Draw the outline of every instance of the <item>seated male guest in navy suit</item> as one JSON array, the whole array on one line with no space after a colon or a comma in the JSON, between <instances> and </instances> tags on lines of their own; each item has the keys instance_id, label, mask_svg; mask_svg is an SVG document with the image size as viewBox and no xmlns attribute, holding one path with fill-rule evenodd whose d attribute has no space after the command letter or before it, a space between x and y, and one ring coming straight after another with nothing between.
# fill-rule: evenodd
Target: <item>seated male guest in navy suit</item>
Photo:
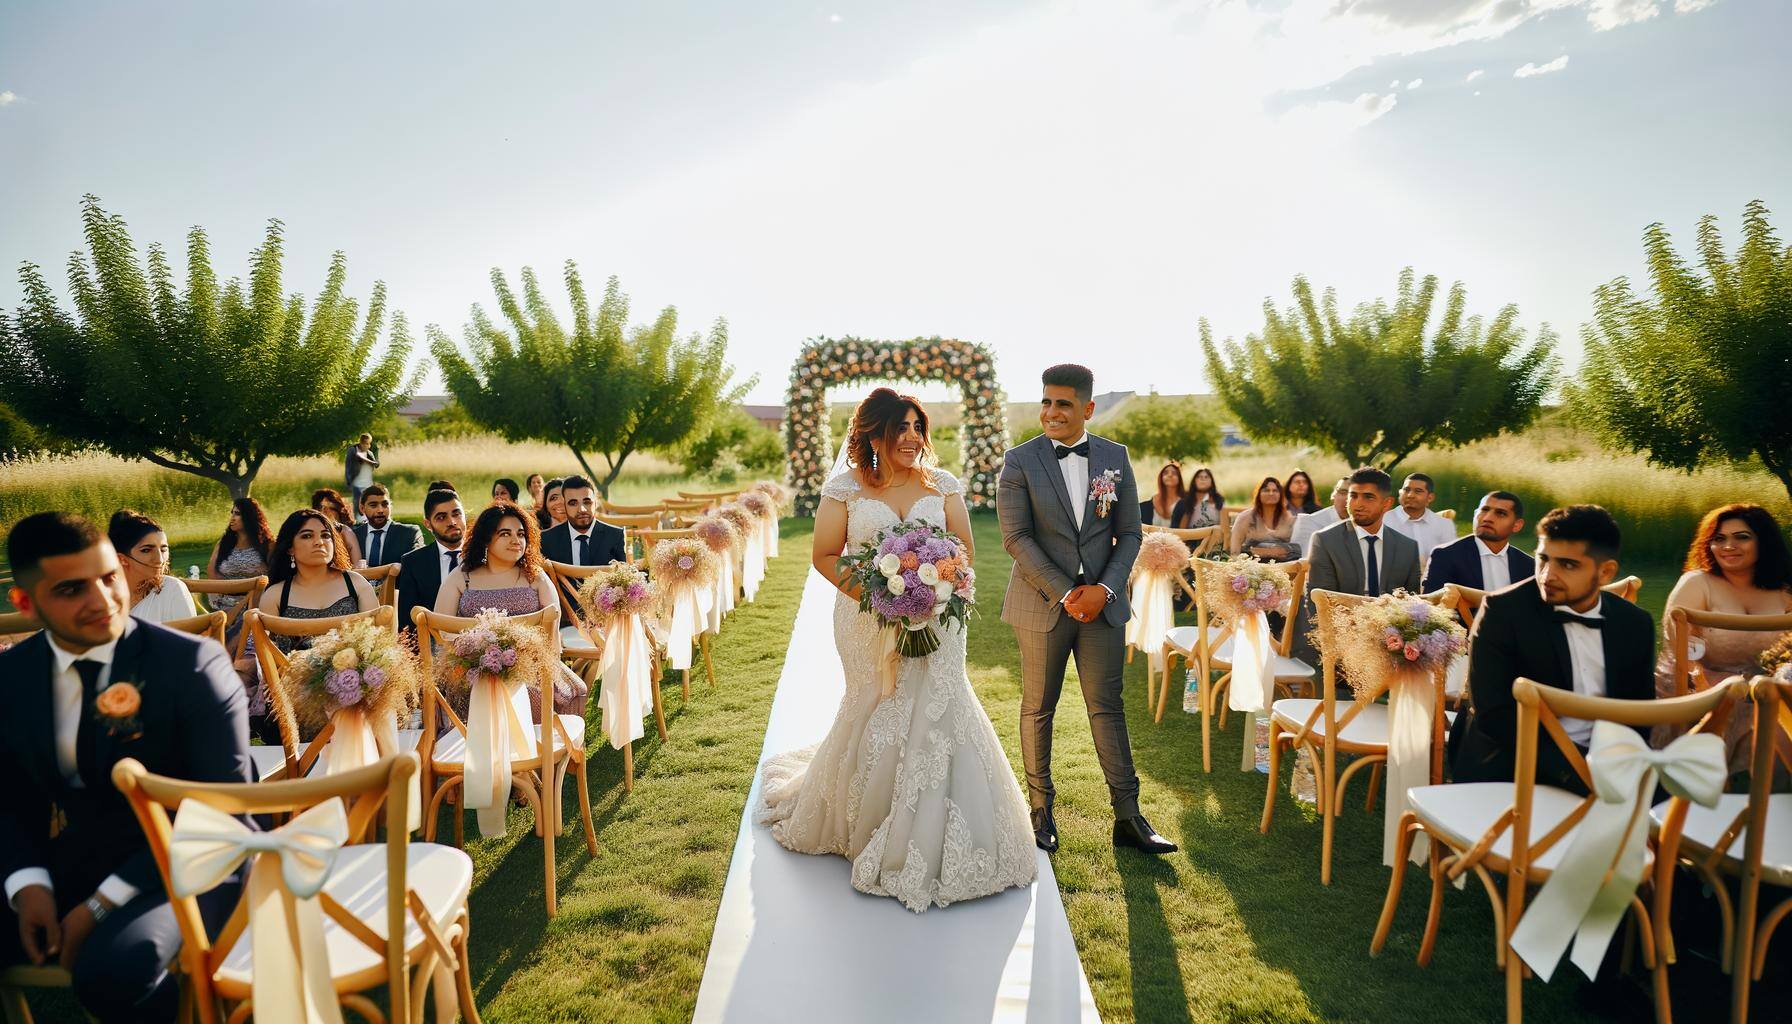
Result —
<instances>
[{"instance_id":1,"label":"seated male guest in navy suit","mask_svg":"<svg viewBox=\"0 0 1792 1024\"><path fill-rule=\"evenodd\" d=\"M596 492L589 480L580 475L566 477L561 489L566 521L541 533L540 547L543 557L554 561L577 566L600 566L627 560L624 530L596 519ZM576 593L569 593L573 606L578 607Z\"/></svg>"},{"instance_id":2,"label":"seated male guest in navy suit","mask_svg":"<svg viewBox=\"0 0 1792 1024\"><path fill-rule=\"evenodd\" d=\"M1425 569L1421 591L1431 593L1453 583L1483 591L1501 590L1513 583L1532 578L1534 571L1534 559L1510 543L1512 536L1524 527L1522 499L1507 491L1494 491L1483 497L1476 511L1473 534L1433 549Z\"/></svg>"},{"instance_id":3,"label":"seated male guest in navy suit","mask_svg":"<svg viewBox=\"0 0 1792 1024\"><path fill-rule=\"evenodd\" d=\"M1648 612L1599 588L1617 578L1620 529L1607 511L1593 504L1554 509L1539 522L1535 577L1487 594L1470 633L1469 682L1474 708L1454 721L1449 746L1455 782L1514 780L1518 712L1511 688L1518 677L1585 695L1641 700L1654 698L1654 625ZM1585 786L1546 732L1538 736L1537 782L1584 794ZM1591 741L1592 722L1565 717L1560 721L1569 738L1584 750Z\"/></svg>"},{"instance_id":4,"label":"seated male guest in navy suit","mask_svg":"<svg viewBox=\"0 0 1792 1024\"><path fill-rule=\"evenodd\" d=\"M421 532L418 527L393 520L390 495L384 485L372 484L362 492L360 504L361 521L352 528L367 566L373 568L400 562L404 556L422 544Z\"/></svg>"},{"instance_id":5,"label":"seated male guest in navy suit","mask_svg":"<svg viewBox=\"0 0 1792 1024\"><path fill-rule=\"evenodd\" d=\"M401 559L397 582L399 624L402 630L413 630L412 611L419 607L432 611L444 579L458 567L465 535L465 511L453 490L437 489L428 493L424 505L425 519L433 538L432 543L408 552Z\"/></svg>"},{"instance_id":6,"label":"seated male guest in navy suit","mask_svg":"<svg viewBox=\"0 0 1792 1024\"><path fill-rule=\"evenodd\" d=\"M178 983L168 967L179 951L181 935L141 828L110 776L116 762L133 757L153 773L203 782L252 782L245 692L224 648L208 638L186 635L131 617L128 588L116 554L104 535L78 516L46 511L21 519L7 539L7 555L17 580L9 595L14 606L44 628L0 655L8 711L0 719L0 871L7 903L0 911L0 964L58 964L71 970L77 999L100 1020L172 1020L178 1011ZM238 884L233 881L199 899L208 927L220 929L237 902Z\"/></svg>"}]
</instances>

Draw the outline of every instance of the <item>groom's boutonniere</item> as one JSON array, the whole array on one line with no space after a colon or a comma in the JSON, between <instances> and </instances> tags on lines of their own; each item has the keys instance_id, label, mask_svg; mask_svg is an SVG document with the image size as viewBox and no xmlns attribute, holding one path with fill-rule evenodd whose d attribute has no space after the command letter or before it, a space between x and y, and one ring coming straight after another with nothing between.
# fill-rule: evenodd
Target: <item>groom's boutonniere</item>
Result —
<instances>
[{"instance_id":1,"label":"groom's boutonniere","mask_svg":"<svg viewBox=\"0 0 1792 1024\"><path fill-rule=\"evenodd\" d=\"M1108 469L1091 481L1090 498L1095 504L1097 517L1106 518L1113 504L1117 499L1117 485L1121 475L1119 469Z\"/></svg>"},{"instance_id":2,"label":"groom's boutonniere","mask_svg":"<svg viewBox=\"0 0 1792 1024\"><path fill-rule=\"evenodd\" d=\"M141 734L141 725L137 717L141 709L142 700L140 690L129 681L114 681L95 698L93 709L96 722L107 730L107 736L131 739Z\"/></svg>"}]
</instances>

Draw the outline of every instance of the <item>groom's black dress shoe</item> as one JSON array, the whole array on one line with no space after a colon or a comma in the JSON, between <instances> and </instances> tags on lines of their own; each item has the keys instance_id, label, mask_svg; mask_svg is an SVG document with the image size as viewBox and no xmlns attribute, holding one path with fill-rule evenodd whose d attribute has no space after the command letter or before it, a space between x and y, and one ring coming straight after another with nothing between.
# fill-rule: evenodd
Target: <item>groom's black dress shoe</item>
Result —
<instances>
[{"instance_id":1,"label":"groom's black dress shoe","mask_svg":"<svg viewBox=\"0 0 1792 1024\"><path fill-rule=\"evenodd\" d=\"M1149 854L1160 855L1177 852L1178 847L1155 832L1142 815L1134 816L1116 821L1113 834L1113 842L1116 847L1130 847Z\"/></svg>"},{"instance_id":2,"label":"groom's black dress shoe","mask_svg":"<svg viewBox=\"0 0 1792 1024\"><path fill-rule=\"evenodd\" d=\"M1048 808L1032 808L1031 819L1037 846L1048 853L1055 853L1059 845L1059 838L1054 820Z\"/></svg>"}]
</instances>

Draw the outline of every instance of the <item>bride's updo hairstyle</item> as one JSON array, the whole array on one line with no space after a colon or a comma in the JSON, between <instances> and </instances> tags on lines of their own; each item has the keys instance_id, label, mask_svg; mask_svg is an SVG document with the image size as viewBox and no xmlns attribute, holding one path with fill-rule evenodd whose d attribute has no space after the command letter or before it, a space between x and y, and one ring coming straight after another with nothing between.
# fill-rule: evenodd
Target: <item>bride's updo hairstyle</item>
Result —
<instances>
[{"instance_id":1,"label":"bride's updo hairstyle","mask_svg":"<svg viewBox=\"0 0 1792 1024\"><path fill-rule=\"evenodd\" d=\"M925 485L934 490L932 476L927 469L937 461L931 445L928 416L922 404L915 397L902 395L887 387L879 387L861 401L853 418L848 449L849 460L866 482L877 488L888 486L894 474L894 467L890 459L877 454L879 448L891 450L901 432L903 421L911 410L916 415L921 436L921 448L917 465Z\"/></svg>"}]
</instances>

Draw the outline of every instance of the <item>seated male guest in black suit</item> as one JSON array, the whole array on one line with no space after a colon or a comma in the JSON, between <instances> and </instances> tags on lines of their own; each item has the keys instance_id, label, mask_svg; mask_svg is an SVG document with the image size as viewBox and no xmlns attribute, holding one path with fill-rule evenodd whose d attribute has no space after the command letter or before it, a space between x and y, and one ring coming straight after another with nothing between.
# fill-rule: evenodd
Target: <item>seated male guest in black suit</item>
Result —
<instances>
[{"instance_id":1,"label":"seated male guest in black suit","mask_svg":"<svg viewBox=\"0 0 1792 1024\"><path fill-rule=\"evenodd\" d=\"M1384 518L1394 505L1391 476L1379 469L1366 467L1353 471L1347 479L1347 518L1313 533L1309 547L1307 589L1376 596L1402 589L1417 594L1420 581L1420 553L1415 541L1385 525ZM1314 606L1310 600L1303 601L1296 633L1296 647L1302 660L1317 667L1318 657L1310 638L1314 620Z\"/></svg>"},{"instance_id":2,"label":"seated male guest in black suit","mask_svg":"<svg viewBox=\"0 0 1792 1024\"><path fill-rule=\"evenodd\" d=\"M390 496L384 484L372 484L363 491L360 504L362 520L352 528L367 566L373 568L400 562L404 556L422 544L421 532L418 527L393 520Z\"/></svg>"},{"instance_id":3,"label":"seated male guest in black suit","mask_svg":"<svg viewBox=\"0 0 1792 1024\"><path fill-rule=\"evenodd\" d=\"M1508 491L1494 491L1483 497L1477 509L1472 535L1433 549L1425 569L1422 591L1431 593L1451 583L1484 591L1502 590L1513 583L1532 578L1534 571L1534 559L1510 543L1511 538L1525 526L1522 499Z\"/></svg>"},{"instance_id":4,"label":"seated male guest in black suit","mask_svg":"<svg viewBox=\"0 0 1792 1024\"><path fill-rule=\"evenodd\" d=\"M566 477L561 490L566 521L542 533L540 543L542 555L553 561L579 566L599 566L627 560L624 530L596 519L596 492L588 479L580 475ZM570 595L574 607L578 607L576 596Z\"/></svg>"},{"instance_id":5,"label":"seated male guest in black suit","mask_svg":"<svg viewBox=\"0 0 1792 1024\"><path fill-rule=\"evenodd\" d=\"M16 582L9 594L13 605L44 628L0 655L7 709L0 719L0 867L7 903L0 911L0 964L59 964L72 971L75 994L87 1011L102 1020L172 1020L178 1009L178 983L168 967L179 951L181 935L141 828L110 776L116 762L133 757L154 773L204 782L252 782L245 691L223 647L209 639L186 635L131 617L128 588L116 554L104 535L78 516L46 511L19 520L6 543ZM238 899L234 881L200 899L209 927L220 929Z\"/></svg>"},{"instance_id":6,"label":"seated male guest in black suit","mask_svg":"<svg viewBox=\"0 0 1792 1024\"><path fill-rule=\"evenodd\" d=\"M1654 698L1654 629L1650 614L1633 604L1599 589L1617 578L1620 530L1608 512L1595 504L1554 509L1539 522L1535 577L1487 594L1470 634L1469 681L1474 710L1455 719L1450 741L1454 780L1458 782L1514 780L1517 714L1511 686L1520 677L1587 695L1643 700ZM1585 787L1546 733L1538 738L1537 782L1584 793ZM1584 750L1590 742L1592 722L1564 717L1561 723L1569 737Z\"/></svg>"},{"instance_id":7,"label":"seated male guest in black suit","mask_svg":"<svg viewBox=\"0 0 1792 1024\"><path fill-rule=\"evenodd\" d=\"M424 516L433 538L432 543L408 552L401 558L397 581L399 623L402 629L413 630L412 613L415 608L433 609L443 580L458 567L466 528L464 510L456 494L451 490L433 490L425 497Z\"/></svg>"}]
</instances>

